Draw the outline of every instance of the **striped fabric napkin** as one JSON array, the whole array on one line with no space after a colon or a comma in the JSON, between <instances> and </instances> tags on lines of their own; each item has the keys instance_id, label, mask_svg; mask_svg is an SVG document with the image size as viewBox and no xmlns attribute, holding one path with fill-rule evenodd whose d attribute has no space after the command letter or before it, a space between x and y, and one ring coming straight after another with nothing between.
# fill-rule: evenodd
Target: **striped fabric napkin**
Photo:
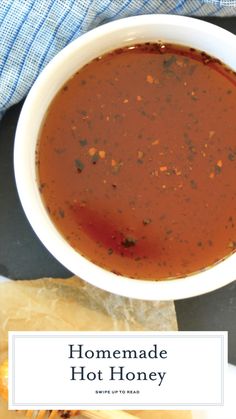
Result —
<instances>
[{"instance_id":1,"label":"striped fabric napkin","mask_svg":"<svg viewBox=\"0 0 236 419\"><path fill-rule=\"evenodd\" d=\"M164 13L196 16L228 16L236 14L236 0L126 0L0 0L0 116L8 108L22 99L27 93L38 75L55 54L69 43L85 32L103 23L128 16L135 15L157 13Z\"/></svg>"}]
</instances>

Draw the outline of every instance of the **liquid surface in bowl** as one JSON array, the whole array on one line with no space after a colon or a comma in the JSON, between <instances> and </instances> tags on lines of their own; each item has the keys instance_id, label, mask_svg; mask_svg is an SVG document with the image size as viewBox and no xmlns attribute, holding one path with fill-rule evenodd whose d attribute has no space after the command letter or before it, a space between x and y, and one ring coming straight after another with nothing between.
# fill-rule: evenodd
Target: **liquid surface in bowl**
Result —
<instances>
[{"instance_id":1,"label":"liquid surface in bowl","mask_svg":"<svg viewBox=\"0 0 236 419\"><path fill-rule=\"evenodd\" d=\"M40 191L51 218L58 229L70 244L84 256L98 265L116 273L130 277L148 279L163 279L180 277L205 268L219 261L234 251L236 246L236 74L217 60L193 49L169 44L142 44L116 50L92 61L76 73L58 93L49 109L41 130L36 157Z\"/></svg>"}]
</instances>

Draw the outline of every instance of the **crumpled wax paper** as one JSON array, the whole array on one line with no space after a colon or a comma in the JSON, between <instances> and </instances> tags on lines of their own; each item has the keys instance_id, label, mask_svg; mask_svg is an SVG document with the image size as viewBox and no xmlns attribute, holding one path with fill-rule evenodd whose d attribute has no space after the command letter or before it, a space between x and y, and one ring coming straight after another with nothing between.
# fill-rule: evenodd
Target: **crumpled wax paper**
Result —
<instances>
[{"instance_id":1,"label":"crumpled wax paper","mask_svg":"<svg viewBox=\"0 0 236 419\"><path fill-rule=\"evenodd\" d=\"M177 323L174 303L170 301L148 301L132 299L115 295L99 289L75 277L67 279L58 279L48 278L33 280L20 280L16 281L6 280L0 280L0 363L7 358L8 340L8 331L43 331L151 331L177 331ZM4 419L19 419L25 417L22 413L10 412L0 399L0 412L4 407ZM152 416L150 411L148 417L157 417L162 419L161 412ZM119 419L121 413L115 416Z\"/></svg>"},{"instance_id":2,"label":"crumpled wax paper","mask_svg":"<svg viewBox=\"0 0 236 419\"><path fill-rule=\"evenodd\" d=\"M164 331L177 330L177 324L174 303L169 301L148 301L132 299L115 295L99 289L75 277L67 279L55 279L51 278L34 280L25 280L0 282L0 353L7 350L7 334L9 330L35 331L39 330L52 331L125 331Z\"/></svg>"}]
</instances>

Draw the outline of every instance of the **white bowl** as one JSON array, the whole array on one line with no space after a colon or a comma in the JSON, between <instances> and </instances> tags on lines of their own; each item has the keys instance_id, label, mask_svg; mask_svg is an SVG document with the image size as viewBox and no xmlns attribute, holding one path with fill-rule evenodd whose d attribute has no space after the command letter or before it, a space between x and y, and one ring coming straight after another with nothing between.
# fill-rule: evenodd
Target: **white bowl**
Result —
<instances>
[{"instance_id":1,"label":"white bowl","mask_svg":"<svg viewBox=\"0 0 236 419\"><path fill-rule=\"evenodd\" d=\"M192 18L168 15L146 15L123 19L103 25L83 35L65 48L52 60L42 72L33 86L26 100L21 113L16 132L14 155L15 174L18 191L25 212L32 227L47 249L68 269L86 281L98 287L120 295L142 299L153 300L160 300L181 299L198 295L217 289L233 281L236 276L236 254L232 255L223 261L206 270L181 279L160 281L142 280L137 280L119 276L97 266L82 256L72 248L60 234L50 219L41 199L36 179L35 151L39 130L50 102L60 88L76 71L94 58L118 47L146 41L161 41L187 45L202 50L218 58L236 70L236 56L233 52L236 45L236 37L230 33L214 25Z\"/></svg>"}]
</instances>

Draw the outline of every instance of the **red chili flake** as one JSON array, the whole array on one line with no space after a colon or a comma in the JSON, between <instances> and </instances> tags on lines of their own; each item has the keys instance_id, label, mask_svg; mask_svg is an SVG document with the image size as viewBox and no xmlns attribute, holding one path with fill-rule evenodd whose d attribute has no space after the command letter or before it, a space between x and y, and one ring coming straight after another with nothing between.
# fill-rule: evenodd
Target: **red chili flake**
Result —
<instances>
[{"instance_id":1,"label":"red chili flake","mask_svg":"<svg viewBox=\"0 0 236 419\"><path fill-rule=\"evenodd\" d=\"M88 152L90 156L94 156L96 154L97 150L95 147L91 147L88 151Z\"/></svg>"},{"instance_id":2,"label":"red chili flake","mask_svg":"<svg viewBox=\"0 0 236 419\"><path fill-rule=\"evenodd\" d=\"M148 83L153 84L154 83L154 79L153 76L149 75L147 75L146 80Z\"/></svg>"},{"instance_id":3,"label":"red chili flake","mask_svg":"<svg viewBox=\"0 0 236 419\"><path fill-rule=\"evenodd\" d=\"M98 153L98 154L101 159L104 159L106 156L106 152L102 150L101 149Z\"/></svg>"},{"instance_id":4,"label":"red chili flake","mask_svg":"<svg viewBox=\"0 0 236 419\"><path fill-rule=\"evenodd\" d=\"M175 170L175 174L178 176L180 176L182 173L180 170L176 169Z\"/></svg>"},{"instance_id":5,"label":"red chili flake","mask_svg":"<svg viewBox=\"0 0 236 419\"><path fill-rule=\"evenodd\" d=\"M112 159L111 162L111 166L114 167L118 164L117 163L116 160Z\"/></svg>"},{"instance_id":6,"label":"red chili flake","mask_svg":"<svg viewBox=\"0 0 236 419\"><path fill-rule=\"evenodd\" d=\"M158 169L162 172L163 172L167 171L167 166L162 166Z\"/></svg>"}]
</instances>

